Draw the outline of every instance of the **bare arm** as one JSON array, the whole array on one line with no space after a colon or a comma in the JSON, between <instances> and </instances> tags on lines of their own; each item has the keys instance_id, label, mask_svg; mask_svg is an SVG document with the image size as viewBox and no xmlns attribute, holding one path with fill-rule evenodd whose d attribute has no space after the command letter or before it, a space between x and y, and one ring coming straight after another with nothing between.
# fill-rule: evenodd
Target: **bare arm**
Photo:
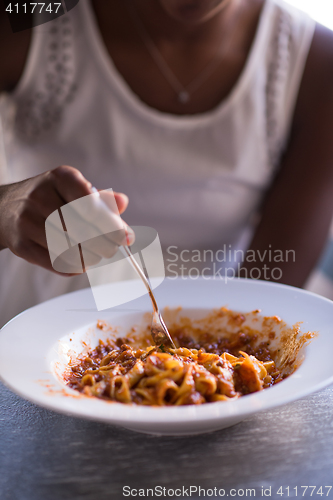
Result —
<instances>
[{"instance_id":1,"label":"bare arm","mask_svg":"<svg viewBox=\"0 0 333 500\"><path fill-rule=\"evenodd\" d=\"M31 30L25 30L17 33L13 33L5 10L4 2L0 2L0 92L12 90L18 82L23 71L29 47L31 35Z\"/></svg>"},{"instance_id":2,"label":"bare arm","mask_svg":"<svg viewBox=\"0 0 333 500\"><path fill-rule=\"evenodd\" d=\"M327 237L333 211L333 32L318 25L308 59L296 107L290 143L275 182L264 204L261 221L256 231L250 248L263 254L267 250L282 250L283 254L288 250L295 250L295 262L289 253L289 262L270 262L268 251L264 263L245 263L244 267L249 271L254 267L280 268L283 274L277 281L299 287L303 286L320 255Z\"/></svg>"}]
</instances>

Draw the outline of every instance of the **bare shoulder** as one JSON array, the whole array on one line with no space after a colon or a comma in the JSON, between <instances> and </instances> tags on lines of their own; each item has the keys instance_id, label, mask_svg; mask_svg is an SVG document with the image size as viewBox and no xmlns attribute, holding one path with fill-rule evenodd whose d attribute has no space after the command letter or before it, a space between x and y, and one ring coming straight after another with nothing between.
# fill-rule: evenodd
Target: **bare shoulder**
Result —
<instances>
[{"instance_id":1,"label":"bare shoulder","mask_svg":"<svg viewBox=\"0 0 333 500\"><path fill-rule=\"evenodd\" d=\"M326 57L330 57L332 61L333 53L333 31L328 28L323 26L317 23L309 58L310 58L310 63L314 55L318 57L322 60L318 62L323 62Z\"/></svg>"},{"instance_id":2,"label":"bare shoulder","mask_svg":"<svg viewBox=\"0 0 333 500\"><path fill-rule=\"evenodd\" d=\"M329 120L333 127L333 31L323 26L318 24L315 31L304 72L299 94L295 115L295 127L301 127L311 125L312 119L316 120L318 128L325 127L325 123Z\"/></svg>"},{"instance_id":3,"label":"bare shoulder","mask_svg":"<svg viewBox=\"0 0 333 500\"><path fill-rule=\"evenodd\" d=\"M27 30L13 34L5 9L4 2L0 2L0 92L13 90L17 84L23 71L29 48L31 34L31 30Z\"/></svg>"}]
</instances>

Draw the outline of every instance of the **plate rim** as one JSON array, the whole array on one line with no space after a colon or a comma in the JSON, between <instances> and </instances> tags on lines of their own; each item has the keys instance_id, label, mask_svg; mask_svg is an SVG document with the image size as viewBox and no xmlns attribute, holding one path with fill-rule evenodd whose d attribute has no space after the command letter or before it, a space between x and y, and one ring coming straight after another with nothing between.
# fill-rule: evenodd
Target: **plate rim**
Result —
<instances>
[{"instance_id":1,"label":"plate rim","mask_svg":"<svg viewBox=\"0 0 333 500\"><path fill-rule=\"evenodd\" d=\"M184 408L192 408L188 407L175 408L171 407L156 408L132 406L114 402L109 402L102 400L97 401L114 405L120 408L131 408L132 413L135 418L128 420L128 424L135 425L137 423L149 422L158 425L162 424L166 419L147 419L148 414L156 416L156 411L165 411L167 416L171 416L172 412L177 416L184 413L184 419L176 420L172 419L172 423L175 425L179 422L210 422L217 420L222 420L229 417L235 418L238 417L245 418L250 415L264 411L268 411L282 405L288 404L292 402L324 389L333 383L333 369L332 375L328 378L316 384L316 387L311 389L305 388L295 398L293 394L287 395L281 400L271 402L263 407L243 409L232 415L214 415L215 411L210 415L206 415L211 405L199 405L196 412L184 411ZM119 415L111 415L107 418L97 414L93 416L79 411L66 410L51 403L57 399L52 398L49 403L45 400L41 401L26 393L10 383L3 375L1 367L0 368L0 379L5 386L18 395L26 400L43 407L61 414L65 414L80 418L105 422L110 424L119 425L116 421L119 421ZM317 300L328 303L331 308L333 313L333 301L327 298L315 293L287 285L269 282L262 280L250 280L242 278L230 278L230 280L221 280L226 284L231 281L241 283L252 284L249 286L265 286L296 291L298 295L312 296ZM54 303L59 302L66 301L71 297L76 297L80 294L85 294L89 292L89 287L84 289L72 292L62 295L41 303L26 310L17 315L6 323L0 330L0 340L6 328L13 322L19 318ZM181 281L190 281L201 282L202 280L221 282L214 277L210 280L202 277L194 280L181 278L169 280L174 282ZM265 394L266 391L245 397L252 397ZM219 406L232 403L231 402L214 403ZM138 418L140 413L145 413L145 419ZM140 283L140 280L131 280L131 283L136 282ZM95 314L104 314L96 309ZM113 310L105 310L109 315ZM112 286L116 286L120 282L115 282ZM244 398L240 398L237 402L241 402ZM140 411L135 411L140 407ZM237 404L239 407L244 405ZM192 417L190 413L194 413ZM269 390L274 390L274 387Z\"/></svg>"}]
</instances>

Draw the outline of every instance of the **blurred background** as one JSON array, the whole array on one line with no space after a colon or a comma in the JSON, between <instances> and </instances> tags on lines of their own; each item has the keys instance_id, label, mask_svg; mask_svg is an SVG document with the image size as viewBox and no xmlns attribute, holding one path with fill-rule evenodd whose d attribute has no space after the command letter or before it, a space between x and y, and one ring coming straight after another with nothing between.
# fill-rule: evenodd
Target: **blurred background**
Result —
<instances>
[{"instance_id":1,"label":"blurred background","mask_svg":"<svg viewBox=\"0 0 333 500\"><path fill-rule=\"evenodd\" d=\"M310 15L317 21L333 30L333 0L285 0L290 4L306 12Z\"/></svg>"}]
</instances>

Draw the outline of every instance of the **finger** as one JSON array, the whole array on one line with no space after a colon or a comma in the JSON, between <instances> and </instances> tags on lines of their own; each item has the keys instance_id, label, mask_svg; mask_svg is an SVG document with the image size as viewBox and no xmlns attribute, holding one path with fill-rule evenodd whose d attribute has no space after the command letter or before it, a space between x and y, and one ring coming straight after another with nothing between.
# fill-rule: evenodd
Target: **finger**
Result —
<instances>
[{"instance_id":1,"label":"finger","mask_svg":"<svg viewBox=\"0 0 333 500\"><path fill-rule=\"evenodd\" d=\"M42 214L33 212L27 215L27 223L25 227L24 233L22 236L35 243L41 247L47 250L48 248L46 237L45 228L45 219Z\"/></svg>"},{"instance_id":2,"label":"finger","mask_svg":"<svg viewBox=\"0 0 333 500\"><path fill-rule=\"evenodd\" d=\"M126 244L125 223L118 214L118 210L113 193L112 191L107 190L99 193L94 192L87 196L78 199L62 207L61 211L68 234L73 244L83 242L104 235L107 240L111 243L113 242L119 245ZM129 237L133 236L129 229ZM105 245L109 244L106 240ZM104 240L100 239L101 243Z\"/></svg>"},{"instance_id":3,"label":"finger","mask_svg":"<svg viewBox=\"0 0 333 500\"><path fill-rule=\"evenodd\" d=\"M60 197L58 193L53 186L49 186L41 185L31 196L33 202L39 213L43 218L45 222L49 215L60 208L64 204L64 200Z\"/></svg>"},{"instance_id":4,"label":"finger","mask_svg":"<svg viewBox=\"0 0 333 500\"><path fill-rule=\"evenodd\" d=\"M49 271L51 271L58 275L67 277L71 275L58 272L53 268L50 259L48 252L42 247L36 243L31 240L27 246L28 249L25 255L20 256L32 264L37 265ZM79 273L73 273L72 276L73 276Z\"/></svg>"},{"instance_id":5,"label":"finger","mask_svg":"<svg viewBox=\"0 0 333 500\"><path fill-rule=\"evenodd\" d=\"M104 202L108 205L110 209L116 212L116 213L119 212L119 214L123 213L126 209L128 205L129 201L128 196L125 194L112 191L104 190L98 190ZM112 203L112 199L113 199L115 203Z\"/></svg>"},{"instance_id":6,"label":"finger","mask_svg":"<svg viewBox=\"0 0 333 500\"><path fill-rule=\"evenodd\" d=\"M117 214L117 217L113 223L114 227L117 223L120 223L122 228L126 232L122 235L120 233L117 235L109 234L108 239L118 242L118 245L133 244L135 239L135 235L131 228L120 218L118 217L119 211L119 207L117 203L117 199L121 196L124 203L121 207L122 211L124 211L128 204L128 197L121 193L115 193L111 190L103 190L99 192L99 199L95 197L94 199L99 209L101 209L101 217L98 218L100 221L104 219L106 214L108 220L110 220L110 215L109 211L105 211L100 205L100 200L102 200L105 209L106 206L112 213Z\"/></svg>"},{"instance_id":7,"label":"finger","mask_svg":"<svg viewBox=\"0 0 333 500\"><path fill-rule=\"evenodd\" d=\"M57 271L61 273L72 274L80 274L85 273L87 269L97 265L102 259L101 257L89 251L89 249L85 248L81 245L78 245L70 248L55 258L52 264L53 268Z\"/></svg>"},{"instance_id":8,"label":"finger","mask_svg":"<svg viewBox=\"0 0 333 500\"><path fill-rule=\"evenodd\" d=\"M49 250L52 261L64 252L64 248L75 247L80 243L83 250L88 251L86 256L89 260L89 265L87 262L86 267L90 266L92 261L97 262L103 257L109 259L116 253L118 248L124 241L124 237L125 231L114 231L108 234L102 234L89 224L78 216L75 219L75 231L68 233L67 228L63 226L61 219L56 210L45 222L45 231L40 230L44 222L42 217L38 217L35 215L29 219L29 229L27 226L26 236Z\"/></svg>"},{"instance_id":9,"label":"finger","mask_svg":"<svg viewBox=\"0 0 333 500\"><path fill-rule=\"evenodd\" d=\"M92 242L80 239L74 240L72 234L71 237L63 225L59 213L56 211L49 216L45 223L45 230L47 245L53 267L56 270L63 273L78 273L85 272L86 269L99 263L102 258L98 244L92 245L86 244ZM83 220L82 222L85 232L87 224ZM81 218L77 217L75 222L78 224Z\"/></svg>"},{"instance_id":10,"label":"finger","mask_svg":"<svg viewBox=\"0 0 333 500\"><path fill-rule=\"evenodd\" d=\"M53 181L58 194L68 203L88 195L92 194L92 186L77 169L67 166L62 166L50 172L50 176ZM125 225L119 216L120 211L124 211L128 204L128 197L120 192L115 195L113 191L104 190L99 194L103 200L109 207L113 215L112 220L108 217L109 221L113 227L107 231L103 231L104 233L122 229ZM93 199L86 199L84 204L80 204L75 209L73 205L74 210L79 209L80 214L83 219L87 219L92 222L91 216L95 219L93 223L99 226L98 222L105 220L105 214L103 209L100 214L94 212L98 210L98 206L94 207L89 207L93 203ZM86 214L87 207L89 209Z\"/></svg>"},{"instance_id":11,"label":"finger","mask_svg":"<svg viewBox=\"0 0 333 500\"><path fill-rule=\"evenodd\" d=\"M113 257L118 250L119 246L116 242L111 241L104 237L104 235L102 235L82 243L82 248L89 251L101 256L104 258L109 259ZM116 235L111 234L111 238Z\"/></svg>"},{"instance_id":12,"label":"finger","mask_svg":"<svg viewBox=\"0 0 333 500\"><path fill-rule=\"evenodd\" d=\"M67 203L68 203L84 196L91 194L91 190L92 186L90 182L84 177L80 171L72 167L68 166L61 166L49 172L49 177L54 185L56 190L61 198Z\"/></svg>"},{"instance_id":13,"label":"finger","mask_svg":"<svg viewBox=\"0 0 333 500\"><path fill-rule=\"evenodd\" d=\"M114 193L115 198L118 209L119 210L119 214L122 214L126 209L128 205L129 201L128 196L123 193Z\"/></svg>"}]
</instances>

